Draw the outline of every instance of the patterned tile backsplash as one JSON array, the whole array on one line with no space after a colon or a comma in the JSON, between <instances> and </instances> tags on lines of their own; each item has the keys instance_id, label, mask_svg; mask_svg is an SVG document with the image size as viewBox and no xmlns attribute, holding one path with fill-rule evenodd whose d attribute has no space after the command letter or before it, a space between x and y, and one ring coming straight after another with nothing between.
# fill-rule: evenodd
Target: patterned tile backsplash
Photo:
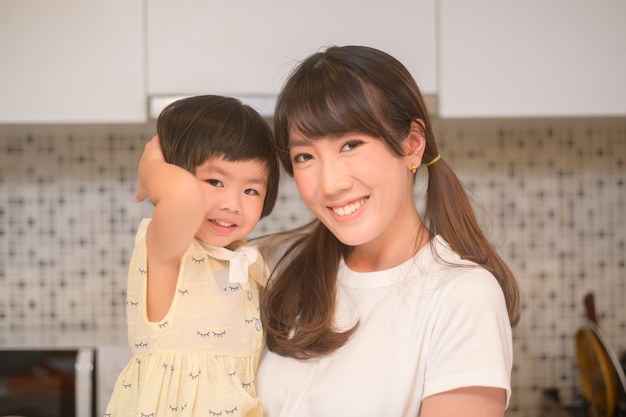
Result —
<instances>
[{"instance_id":1,"label":"patterned tile backsplash","mask_svg":"<svg viewBox=\"0 0 626 417\"><path fill-rule=\"evenodd\" d=\"M514 331L513 396L506 416L537 416L541 390L555 387L564 403L574 405L581 402L573 336L584 320L583 295L594 292L600 324L613 348L620 353L626 349L626 118L591 119L435 120L435 129L443 158L455 169L480 207L479 216L496 246L518 276L522 292L522 319ZM124 313L126 270L135 231L140 219L151 214L150 202L135 203L136 165L145 142L154 134L154 124L138 126L0 126L0 332L18 332L30 329L91 330L125 323ZM274 213L260 223L254 235L292 228L311 219L292 182L286 178Z\"/></svg>"}]
</instances>

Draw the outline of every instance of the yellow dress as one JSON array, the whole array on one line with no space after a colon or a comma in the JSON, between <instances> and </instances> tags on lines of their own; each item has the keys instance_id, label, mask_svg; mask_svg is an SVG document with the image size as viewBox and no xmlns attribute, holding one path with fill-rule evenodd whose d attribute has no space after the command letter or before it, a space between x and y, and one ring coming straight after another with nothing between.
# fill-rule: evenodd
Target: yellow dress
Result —
<instances>
[{"instance_id":1,"label":"yellow dress","mask_svg":"<svg viewBox=\"0 0 626 417\"><path fill-rule=\"evenodd\" d=\"M249 268L248 276L234 281L229 276L229 263L228 258L234 253L228 249L206 245L195 238L183 258L178 279L176 293L166 317L158 322L148 322L145 301L146 287L146 231L150 218L141 222L137 235L128 273L127 304L128 340L134 356L119 376L106 412L105 417L212 417L262 416L262 408L256 393L255 376L263 343L263 335L259 313L259 287L266 284L268 269L260 255ZM242 241L241 246L252 248Z\"/></svg>"}]
</instances>

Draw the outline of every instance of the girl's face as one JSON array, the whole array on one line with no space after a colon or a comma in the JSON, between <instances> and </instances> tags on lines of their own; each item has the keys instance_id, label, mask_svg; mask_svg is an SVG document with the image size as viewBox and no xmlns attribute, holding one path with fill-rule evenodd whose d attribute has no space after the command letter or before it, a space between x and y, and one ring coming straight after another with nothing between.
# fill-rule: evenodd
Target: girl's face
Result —
<instances>
[{"instance_id":1,"label":"girl's face","mask_svg":"<svg viewBox=\"0 0 626 417\"><path fill-rule=\"evenodd\" d=\"M225 247L238 240L245 238L255 227L261 216L267 190L268 174L266 167L261 160L239 161L228 161L222 158L214 158L197 167L195 175L204 185L204 190L209 209L202 224L196 233L196 237L207 244Z\"/></svg>"},{"instance_id":2,"label":"girl's face","mask_svg":"<svg viewBox=\"0 0 626 417\"><path fill-rule=\"evenodd\" d=\"M289 148L295 182L304 201L309 208L342 243L351 246L365 246L372 252L388 250L396 246L390 242L400 241L407 235L406 230L415 224L417 215L412 190L412 176L410 168L412 162L419 162L415 155L402 157L393 154L382 140L360 133L352 133L339 137L324 137L310 140L298 132L292 130L289 141ZM412 152L408 147L407 139L407 154Z\"/></svg>"}]
</instances>

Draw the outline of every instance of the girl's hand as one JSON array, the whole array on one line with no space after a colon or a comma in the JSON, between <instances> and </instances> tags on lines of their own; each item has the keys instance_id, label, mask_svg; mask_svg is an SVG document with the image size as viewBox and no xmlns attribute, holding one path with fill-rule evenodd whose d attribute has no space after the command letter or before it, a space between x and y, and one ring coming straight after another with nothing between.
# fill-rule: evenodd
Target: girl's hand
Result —
<instances>
[{"instance_id":1,"label":"girl's hand","mask_svg":"<svg viewBox=\"0 0 626 417\"><path fill-rule=\"evenodd\" d=\"M149 175L149 169L147 168L153 161L164 162L164 159L158 136L155 135L150 141L146 143L144 150L139 162L138 171L138 187L135 196L135 202L141 202L150 197L145 186L144 185L146 181L146 176Z\"/></svg>"}]
</instances>

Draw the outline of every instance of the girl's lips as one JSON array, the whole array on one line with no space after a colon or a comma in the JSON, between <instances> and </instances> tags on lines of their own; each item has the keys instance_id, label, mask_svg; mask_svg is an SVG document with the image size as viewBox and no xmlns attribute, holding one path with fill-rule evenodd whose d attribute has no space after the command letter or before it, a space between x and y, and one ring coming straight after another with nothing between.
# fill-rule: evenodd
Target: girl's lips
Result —
<instances>
[{"instance_id":1,"label":"girl's lips","mask_svg":"<svg viewBox=\"0 0 626 417\"><path fill-rule=\"evenodd\" d=\"M359 200L346 205L341 207L329 207L335 214L341 217L350 215L357 211L370 197L366 197Z\"/></svg>"}]
</instances>

